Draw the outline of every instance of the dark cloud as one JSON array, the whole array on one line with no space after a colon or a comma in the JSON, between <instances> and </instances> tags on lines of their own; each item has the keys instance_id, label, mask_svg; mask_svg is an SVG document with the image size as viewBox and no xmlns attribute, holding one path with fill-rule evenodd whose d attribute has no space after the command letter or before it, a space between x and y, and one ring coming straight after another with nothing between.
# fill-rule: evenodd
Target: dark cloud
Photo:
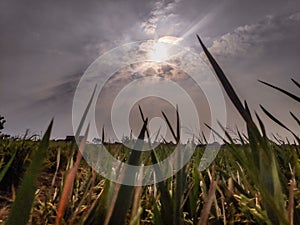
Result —
<instances>
[{"instance_id":1,"label":"dark cloud","mask_svg":"<svg viewBox=\"0 0 300 225\"><path fill-rule=\"evenodd\" d=\"M59 104L66 104L66 101L67 102L71 103L78 83L83 73L83 72L68 76L65 76L63 80L59 82L58 83L57 85L50 87L49 87L42 92L47 93L46 95L42 93L39 95L39 99L33 103L30 107L35 106L51 103L54 105L58 103Z\"/></svg>"}]
</instances>

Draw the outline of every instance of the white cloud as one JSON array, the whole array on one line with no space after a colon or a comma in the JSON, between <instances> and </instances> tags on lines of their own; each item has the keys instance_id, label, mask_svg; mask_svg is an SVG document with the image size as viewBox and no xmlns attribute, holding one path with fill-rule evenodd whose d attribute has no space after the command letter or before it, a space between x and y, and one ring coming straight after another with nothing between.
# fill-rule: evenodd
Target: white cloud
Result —
<instances>
[{"instance_id":1,"label":"white cloud","mask_svg":"<svg viewBox=\"0 0 300 225\"><path fill-rule=\"evenodd\" d=\"M300 25L300 13L296 13L286 16L273 16L269 15L259 22L254 24L241 26L237 28L232 32L226 34L214 41L212 46L210 47L210 51L217 57L221 59L227 58L235 58L252 54L256 55L255 56L263 54L263 51L268 51L267 47L268 48L272 48L272 44L275 48L280 43L284 43L284 46L290 45L290 41L300 39L300 33L299 29Z\"/></svg>"},{"instance_id":2,"label":"white cloud","mask_svg":"<svg viewBox=\"0 0 300 225\"><path fill-rule=\"evenodd\" d=\"M148 18L148 19L141 24L141 26L145 33L149 35L153 35L156 34L159 28L160 24L168 24L168 22L173 21L171 24L169 22L169 27L172 23L172 26L177 25L178 25L177 15L174 12L176 8L176 6L180 1L181 0L177 0L167 3L163 2L165 1L158 1L154 3L153 10L149 13Z\"/></svg>"}]
</instances>

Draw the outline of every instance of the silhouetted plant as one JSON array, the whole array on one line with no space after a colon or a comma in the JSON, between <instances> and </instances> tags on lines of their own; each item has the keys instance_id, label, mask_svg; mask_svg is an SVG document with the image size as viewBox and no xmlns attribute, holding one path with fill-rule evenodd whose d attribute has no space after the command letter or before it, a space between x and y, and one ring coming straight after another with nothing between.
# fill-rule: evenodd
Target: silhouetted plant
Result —
<instances>
[{"instance_id":1,"label":"silhouetted plant","mask_svg":"<svg viewBox=\"0 0 300 225\"><path fill-rule=\"evenodd\" d=\"M1 130L5 129L4 128L4 124L6 123L6 121L3 116L0 115L0 133L1 135Z\"/></svg>"}]
</instances>

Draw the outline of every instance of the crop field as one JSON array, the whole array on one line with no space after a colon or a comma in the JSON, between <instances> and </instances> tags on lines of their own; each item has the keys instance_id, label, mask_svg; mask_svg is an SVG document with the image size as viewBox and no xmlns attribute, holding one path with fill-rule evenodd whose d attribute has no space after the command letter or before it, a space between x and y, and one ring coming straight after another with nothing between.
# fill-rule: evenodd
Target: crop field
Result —
<instances>
[{"instance_id":1,"label":"crop field","mask_svg":"<svg viewBox=\"0 0 300 225\"><path fill-rule=\"evenodd\" d=\"M196 147L192 157L177 173L169 178L155 184L130 186L116 183L99 175L82 157L83 154L92 152L93 145L87 142L88 130L78 146L72 142L50 140L52 121L40 141L36 136L15 138L2 135L0 141L0 223L11 225L34 224L80 224L89 225L104 224L115 225L128 224L132 225L153 224L159 225L216 224L296 224L300 219L300 193L299 189L300 173L300 152L298 131L292 131L276 118L262 105L262 110L274 123L290 132L294 139L292 143L273 137L268 137L264 123L256 113L252 113L246 102L242 103L222 70L199 38L200 42L209 61L225 91L247 126L247 133L242 133L237 129L235 135L228 133L224 127L225 135L219 153L206 170L199 170L200 161L207 145L205 138L193 139L190 144L183 145L180 141L180 119L177 112L177 124L171 124L166 115L162 115L173 136L173 144L164 142L149 151L132 151L123 145L105 142L97 144L100 149L105 146L116 159L134 165L151 165L161 161L174 151L177 145L181 151L175 156L179 163L189 147ZM148 145L148 120L141 108L140 113L144 123L139 135L139 141L129 140L135 146ZM299 97L272 84L261 81L272 91L280 93L293 100L299 105ZM299 119L291 111L291 116L299 126ZM292 80L296 88L300 88L299 82ZM81 133L82 123L78 129L76 137ZM104 130L101 139L105 140ZM217 137L217 132L211 129ZM256 117L258 124L253 121ZM102 156L95 154L95 158ZM91 106L88 102L87 109ZM85 120L86 114L81 119Z\"/></svg>"}]
</instances>

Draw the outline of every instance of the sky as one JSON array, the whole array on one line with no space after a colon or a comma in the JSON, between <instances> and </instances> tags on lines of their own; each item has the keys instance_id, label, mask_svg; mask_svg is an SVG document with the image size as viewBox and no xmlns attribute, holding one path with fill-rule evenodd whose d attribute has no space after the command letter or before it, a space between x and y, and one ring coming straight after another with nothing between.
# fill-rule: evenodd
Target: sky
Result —
<instances>
[{"instance_id":1,"label":"sky","mask_svg":"<svg viewBox=\"0 0 300 225\"><path fill-rule=\"evenodd\" d=\"M119 1L85 1L73 0L49 1L51 0L35 1L0 0L0 113L7 121L3 132L13 135L23 135L28 128L31 134L40 134L44 132L50 120L54 117L54 124L52 138L63 138L67 135L72 135L72 106L76 88L82 76L91 63L106 52L128 43L149 40L156 40L167 36L176 40L176 44L198 55L205 61L205 57L195 35L200 35L203 41L221 66L242 100L246 99L252 111L257 111L265 123L269 134L274 133L284 137L288 135L285 131L265 116L259 107L260 103L299 135L299 127L289 114L290 110L300 118L299 103L278 92L259 83L258 79L274 84L299 95L299 90L290 79L292 78L300 82L300 0L254 0L250 1L240 0L196 0L154 1L129 0ZM198 128L191 128L190 133L196 133L204 127L203 123L210 119L208 106L199 94L201 90L196 90L191 82L181 78L188 75L178 69L172 72L173 80L190 90L190 94L204 105L197 104L199 114L203 114ZM108 97L119 88L115 88L107 96L103 90L103 101L98 104L99 119L98 126L106 125L109 133L111 128L107 123L113 99ZM244 123L226 96L227 126L231 130L237 127L243 131ZM159 100L150 101L146 99L143 104L145 113L156 115L151 109L156 108L163 108L172 116L172 107ZM124 86L133 78L128 73L122 75L124 68L115 74L111 81L120 76L122 81L115 79L115 85ZM157 73L157 69L147 74L151 77ZM132 122L133 130L138 130L138 126ZM130 121L134 121L135 116L131 116ZM161 69L164 65L156 65ZM143 76L141 71L138 76Z\"/></svg>"}]
</instances>

